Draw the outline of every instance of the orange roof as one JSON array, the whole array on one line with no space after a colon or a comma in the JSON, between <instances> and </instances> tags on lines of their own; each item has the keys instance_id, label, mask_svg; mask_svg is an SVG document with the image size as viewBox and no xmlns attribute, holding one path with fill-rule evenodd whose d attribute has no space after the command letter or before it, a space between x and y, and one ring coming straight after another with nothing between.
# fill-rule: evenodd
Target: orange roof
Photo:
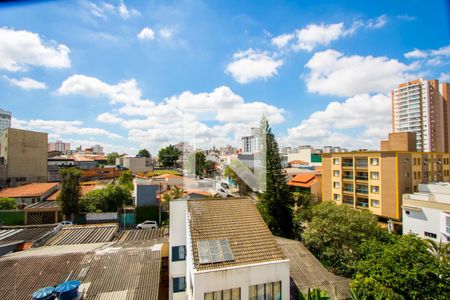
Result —
<instances>
[{"instance_id":1,"label":"orange roof","mask_svg":"<svg viewBox=\"0 0 450 300\"><path fill-rule=\"evenodd\" d=\"M87 194L89 192L97 188L95 187L97 186L81 186L81 195L83 196ZM61 190L57 190L57 191L50 195L46 200L53 201L57 200L58 195L59 197L60 191Z\"/></svg>"},{"instance_id":2,"label":"orange roof","mask_svg":"<svg viewBox=\"0 0 450 300\"><path fill-rule=\"evenodd\" d=\"M179 179L183 179L183 176L181 176L173 174L162 174L164 175L155 176L152 178L159 179L169 179L174 178Z\"/></svg>"},{"instance_id":3,"label":"orange roof","mask_svg":"<svg viewBox=\"0 0 450 300\"><path fill-rule=\"evenodd\" d=\"M322 174L322 170L323 170L322 166L316 166L315 169L316 174Z\"/></svg>"},{"instance_id":4,"label":"orange roof","mask_svg":"<svg viewBox=\"0 0 450 300\"><path fill-rule=\"evenodd\" d=\"M292 164L299 165L308 165L310 164L306 162L301 160L294 160L287 162L292 165Z\"/></svg>"},{"instance_id":5,"label":"orange roof","mask_svg":"<svg viewBox=\"0 0 450 300\"><path fill-rule=\"evenodd\" d=\"M0 190L0 198L8 198L35 197L41 197L41 196L57 186L60 183L32 183L16 187L7 188Z\"/></svg>"},{"instance_id":6,"label":"orange roof","mask_svg":"<svg viewBox=\"0 0 450 300\"><path fill-rule=\"evenodd\" d=\"M211 194L210 192L201 190L187 190L187 192L186 190L187 194L196 194L204 196L210 196Z\"/></svg>"},{"instance_id":7,"label":"orange roof","mask_svg":"<svg viewBox=\"0 0 450 300\"><path fill-rule=\"evenodd\" d=\"M303 187L308 188L310 187L317 182L316 175L315 173L302 173L304 174L299 174L295 176L292 180L288 182L288 185L293 186Z\"/></svg>"}]
</instances>

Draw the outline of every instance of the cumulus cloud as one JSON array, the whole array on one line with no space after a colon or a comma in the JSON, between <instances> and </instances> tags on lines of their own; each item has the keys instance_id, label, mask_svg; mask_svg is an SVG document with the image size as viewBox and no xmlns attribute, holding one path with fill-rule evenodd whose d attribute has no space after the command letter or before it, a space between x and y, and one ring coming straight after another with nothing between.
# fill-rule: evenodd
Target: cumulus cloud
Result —
<instances>
[{"instance_id":1,"label":"cumulus cloud","mask_svg":"<svg viewBox=\"0 0 450 300\"><path fill-rule=\"evenodd\" d=\"M168 28L165 27L159 30L159 34L162 38L166 39L170 39L171 38L173 34L173 30L172 30Z\"/></svg>"},{"instance_id":2,"label":"cumulus cloud","mask_svg":"<svg viewBox=\"0 0 450 300\"><path fill-rule=\"evenodd\" d=\"M358 148L363 148L378 149L380 139L386 138L391 129L391 101L389 96L382 94L378 94L371 96L367 94L361 94L348 98L342 102L332 102L323 110L312 113L309 118L303 121L296 127L288 129L288 136L282 138L283 144L292 144L293 140L297 144L309 144L317 146L330 145L337 145L353 149Z\"/></svg>"},{"instance_id":3,"label":"cumulus cloud","mask_svg":"<svg viewBox=\"0 0 450 300\"><path fill-rule=\"evenodd\" d=\"M439 77L439 81L442 82L450 83L450 72L446 73L441 73Z\"/></svg>"},{"instance_id":4,"label":"cumulus cloud","mask_svg":"<svg viewBox=\"0 0 450 300\"><path fill-rule=\"evenodd\" d=\"M374 19L370 19L367 23L367 27L370 28L379 28L383 27L387 24L388 20L387 16L386 15L382 15Z\"/></svg>"},{"instance_id":5,"label":"cumulus cloud","mask_svg":"<svg viewBox=\"0 0 450 300\"><path fill-rule=\"evenodd\" d=\"M123 119L120 118L113 114L109 113L103 113L97 116L97 121L105 123L114 124L120 123L123 122Z\"/></svg>"},{"instance_id":6,"label":"cumulus cloud","mask_svg":"<svg viewBox=\"0 0 450 300\"><path fill-rule=\"evenodd\" d=\"M434 57L434 59L438 59L445 56L450 56L450 45L446 46L445 46L438 49L425 50L415 49L404 54L405 57L409 59L421 59L429 57Z\"/></svg>"},{"instance_id":7,"label":"cumulus cloud","mask_svg":"<svg viewBox=\"0 0 450 300\"><path fill-rule=\"evenodd\" d=\"M68 47L62 44L57 44L56 42L43 40L38 34L29 31L21 30L16 30L2 26L0 29L0 69L2 69L13 72L26 70L29 66L53 68L66 68L70 67L70 62L69 55L70 51Z\"/></svg>"},{"instance_id":8,"label":"cumulus cloud","mask_svg":"<svg viewBox=\"0 0 450 300\"><path fill-rule=\"evenodd\" d=\"M5 79L11 83L11 84L26 90L37 89L47 89L47 85L46 84L27 77L25 77L18 79L14 78L10 78L6 76L4 76Z\"/></svg>"},{"instance_id":9,"label":"cumulus cloud","mask_svg":"<svg viewBox=\"0 0 450 300\"><path fill-rule=\"evenodd\" d=\"M226 68L226 73L230 74L233 78L233 79L242 84L249 83L253 81L262 79L266 80L278 74L277 69L283 65L283 61L272 56L268 52L257 50L249 49L245 51L236 52L233 56L233 60Z\"/></svg>"},{"instance_id":10,"label":"cumulus cloud","mask_svg":"<svg viewBox=\"0 0 450 300\"><path fill-rule=\"evenodd\" d=\"M46 120L39 119L25 120L14 119L13 123L15 127L30 130L40 131L44 131L58 136L67 135L73 135L96 136L103 136L112 139L119 139L122 137L120 135L113 133L101 128L89 127L84 127L82 121Z\"/></svg>"},{"instance_id":11,"label":"cumulus cloud","mask_svg":"<svg viewBox=\"0 0 450 300\"><path fill-rule=\"evenodd\" d=\"M305 66L309 71L305 78L308 91L324 95L349 96L364 93L386 93L400 82L405 81L415 76L408 73L416 68L415 64L407 65L402 63L395 59L390 59L386 57L362 56L357 55L347 56L340 52L329 49L325 51L315 53Z\"/></svg>"},{"instance_id":12,"label":"cumulus cloud","mask_svg":"<svg viewBox=\"0 0 450 300\"><path fill-rule=\"evenodd\" d=\"M413 50L408 52L404 54L405 58L412 59L420 58L424 58L428 56L428 53L425 51L417 49L415 49Z\"/></svg>"},{"instance_id":13,"label":"cumulus cloud","mask_svg":"<svg viewBox=\"0 0 450 300\"><path fill-rule=\"evenodd\" d=\"M144 27L140 32L138 35L138 38L142 40L153 40L155 38L155 34L153 30L152 29L148 27Z\"/></svg>"},{"instance_id":14,"label":"cumulus cloud","mask_svg":"<svg viewBox=\"0 0 450 300\"><path fill-rule=\"evenodd\" d=\"M288 34L282 34L271 39L272 44L278 47L279 48L284 48L295 36L295 35L290 33Z\"/></svg>"},{"instance_id":15,"label":"cumulus cloud","mask_svg":"<svg viewBox=\"0 0 450 300\"><path fill-rule=\"evenodd\" d=\"M124 19L127 19L133 16L139 16L140 12L133 8L128 8L123 0L120 0L119 5L112 5L114 4L104 2L98 5L90 1L84 1L83 3L85 7L89 10L91 14L95 16L103 19L107 19L107 14L117 15Z\"/></svg>"}]
</instances>

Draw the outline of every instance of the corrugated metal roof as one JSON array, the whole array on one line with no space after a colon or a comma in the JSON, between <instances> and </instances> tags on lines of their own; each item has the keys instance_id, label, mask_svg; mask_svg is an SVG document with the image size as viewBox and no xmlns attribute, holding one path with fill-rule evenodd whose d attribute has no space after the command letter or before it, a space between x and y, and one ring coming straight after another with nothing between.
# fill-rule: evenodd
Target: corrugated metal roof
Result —
<instances>
[{"instance_id":1,"label":"corrugated metal roof","mask_svg":"<svg viewBox=\"0 0 450 300\"><path fill-rule=\"evenodd\" d=\"M116 233L117 233L118 227L117 225L94 225L90 226L71 226L65 227L61 230L53 237L45 243L45 246L79 244L98 243L111 241Z\"/></svg>"},{"instance_id":2,"label":"corrugated metal roof","mask_svg":"<svg viewBox=\"0 0 450 300\"><path fill-rule=\"evenodd\" d=\"M195 269L199 270L208 270L273 261L285 260L285 257L255 206L250 198L231 198L229 199L213 199L191 200L187 201L189 214L190 230ZM205 264L200 264L199 253L197 246L197 241L216 240L228 239L234 257L233 261L220 262Z\"/></svg>"},{"instance_id":3,"label":"corrugated metal roof","mask_svg":"<svg viewBox=\"0 0 450 300\"><path fill-rule=\"evenodd\" d=\"M37 240L42 237L49 232L53 230L55 226L45 226L41 227L25 227L9 229L0 229L0 240L8 241L12 241L21 240L29 242Z\"/></svg>"},{"instance_id":4,"label":"corrugated metal roof","mask_svg":"<svg viewBox=\"0 0 450 300\"><path fill-rule=\"evenodd\" d=\"M33 291L46 286L53 286L67 280L79 280L83 283L80 288L84 290L84 300L107 300L111 299L142 300L158 300L161 266L161 256L159 248L151 241L142 242L108 245L99 250L84 252L33 256L33 250L29 250L27 256L7 255L0 260L0 299L6 299L29 300ZM52 253L50 246L35 250L41 251L47 249Z\"/></svg>"},{"instance_id":5,"label":"corrugated metal roof","mask_svg":"<svg viewBox=\"0 0 450 300\"><path fill-rule=\"evenodd\" d=\"M327 290L328 294L334 299L335 290L337 293L337 299L350 299L349 288L349 279L335 275L327 270L301 242L277 237L277 242L282 249L284 253L289 260L290 270L290 275L296 286L302 293L306 293L310 289L318 288Z\"/></svg>"},{"instance_id":6,"label":"corrugated metal roof","mask_svg":"<svg viewBox=\"0 0 450 300\"><path fill-rule=\"evenodd\" d=\"M125 230L120 232L116 239L118 241L129 241L150 240L157 239L167 237L168 235L168 230L164 228L160 228L156 229L144 229L136 230L138 229L129 230Z\"/></svg>"}]
</instances>

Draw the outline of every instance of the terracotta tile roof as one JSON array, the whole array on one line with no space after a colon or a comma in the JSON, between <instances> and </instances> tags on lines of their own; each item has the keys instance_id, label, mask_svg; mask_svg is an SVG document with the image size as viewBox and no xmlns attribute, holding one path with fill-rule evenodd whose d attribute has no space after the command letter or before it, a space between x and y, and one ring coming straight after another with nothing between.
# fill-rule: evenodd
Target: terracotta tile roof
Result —
<instances>
[{"instance_id":1,"label":"terracotta tile roof","mask_svg":"<svg viewBox=\"0 0 450 300\"><path fill-rule=\"evenodd\" d=\"M99 187L95 186L81 186L81 195L83 196L87 194L89 192ZM59 190L57 190L57 191L50 195L46 200L51 201L55 201L59 195L61 191Z\"/></svg>"},{"instance_id":2,"label":"terracotta tile roof","mask_svg":"<svg viewBox=\"0 0 450 300\"><path fill-rule=\"evenodd\" d=\"M187 201L189 215L190 229L194 265L196 270L209 270L267 262L284 260L285 257L255 206L250 198L230 198L226 199L213 199L191 200ZM231 261L205 264L200 264L197 241L218 240L220 239L228 239L235 260Z\"/></svg>"},{"instance_id":3,"label":"terracotta tile roof","mask_svg":"<svg viewBox=\"0 0 450 300\"><path fill-rule=\"evenodd\" d=\"M33 197L40 197L54 188L59 184L57 183L32 183L16 187L7 188L0 190L0 198L5 198L12 197L10 198Z\"/></svg>"},{"instance_id":4,"label":"terracotta tile roof","mask_svg":"<svg viewBox=\"0 0 450 300\"><path fill-rule=\"evenodd\" d=\"M308 188L310 187L317 182L316 175L315 173L302 173L304 174L299 174L295 176L292 180L288 182L288 185L293 186L303 187Z\"/></svg>"},{"instance_id":5,"label":"terracotta tile roof","mask_svg":"<svg viewBox=\"0 0 450 300\"><path fill-rule=\"evenodd\" d=\"M162 175L152 177L155 179L183 179L183 176L181 176L173 174L164 174Z\"/></svg>"}]
</instances>

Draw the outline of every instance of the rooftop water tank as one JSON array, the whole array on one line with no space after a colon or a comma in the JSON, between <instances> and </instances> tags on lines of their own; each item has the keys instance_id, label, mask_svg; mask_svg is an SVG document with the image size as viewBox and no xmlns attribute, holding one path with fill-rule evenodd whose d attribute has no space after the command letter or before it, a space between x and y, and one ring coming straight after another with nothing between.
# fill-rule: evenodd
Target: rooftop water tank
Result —
<instances>
[{"instance_id":1,"label":"rooftop water tank","mask_svg":"<svg viewBox=\"0 0 450 300\"><path fill-rule=\"evenodd\" d=\"M59 300L73 300L78 299L79 296L78 289L81 283L79 280L72 280L60 284L55 288L55 292L57 295Z\"/></svg>"},{"instance_id":2,"label":"rooftop water tank","mask_svg":"<svg viewBox=\"0 0 450 300\"><path fill-rule=\"evenodd\" d=\"M55 299L54 291L54 287L45 287L33 292L32 297L33 300L48 300Z\"/></svg>"}]
</instances>

